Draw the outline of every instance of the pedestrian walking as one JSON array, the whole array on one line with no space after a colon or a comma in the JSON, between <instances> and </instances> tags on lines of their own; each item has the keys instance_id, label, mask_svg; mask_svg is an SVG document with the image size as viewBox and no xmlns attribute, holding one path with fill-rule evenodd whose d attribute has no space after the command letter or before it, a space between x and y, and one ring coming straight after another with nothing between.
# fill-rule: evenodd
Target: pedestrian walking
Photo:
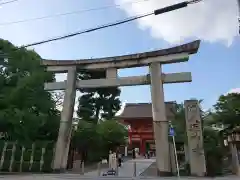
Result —
<instances>
[{"instance_id":1,"label":"pedestrian walking","mask_svg":"<svg viewBox=\"0 0 240 180\"><path fill-rule=\"evenodd\" d=\"M121 167L122 163L122 157L121 153L118 153L118 166Z\"/></svg>"},{"instance_id":2,"label":"pedestrian walking","mask_svg":"<svg viewBox=\"0 0 240 180\"><path fill-rule=\"evenodd\" d=\"M132 150L132 158L135 159L136 159L136 152L134 147Z\"/></svg>"}]
</instances>

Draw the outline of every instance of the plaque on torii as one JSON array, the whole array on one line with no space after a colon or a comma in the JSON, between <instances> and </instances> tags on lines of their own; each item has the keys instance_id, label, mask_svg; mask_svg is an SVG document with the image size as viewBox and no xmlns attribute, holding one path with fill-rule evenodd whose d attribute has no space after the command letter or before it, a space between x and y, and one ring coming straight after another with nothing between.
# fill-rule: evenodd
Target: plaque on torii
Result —
<instances>
[{"instance_id":1,"label":"plaque on torii","mask_svg":"<svg viewBox=\"0 0 240 180\"><path fill-rule=\"evenodd\" d=\"M71 126L76 89L85 88L90 88L124 86L146 85L150 83L152 102L153 123L157 160L157 168L159 175L167 175L171 174L169 155L168 132L168 121L166 117L163 88L163 83L174 83L191 82L192 80L190 72L171 73L165 74L162 71L162 65L167 64L185 62L189 61L189 55L197 53L200 44L199 40L193 42L175 47L167 49L128 55L103 58L93 59L69 60L43 60L42 65L47 67L47 70L55 73L67 73L67 80L60 82L51 82L45 84L45 89L50 91L53 90L65 90L64 100L58 139L57 142L53 168L56 170L62 170L66 169L69 146L71 135ZM149 74L141 76L119 77L117 73L118 69L140 67L149 65ZM106 71L106 78L100 79L78 80L76 75L79 70L102 70Z\"/></svg>"}]
</instances>

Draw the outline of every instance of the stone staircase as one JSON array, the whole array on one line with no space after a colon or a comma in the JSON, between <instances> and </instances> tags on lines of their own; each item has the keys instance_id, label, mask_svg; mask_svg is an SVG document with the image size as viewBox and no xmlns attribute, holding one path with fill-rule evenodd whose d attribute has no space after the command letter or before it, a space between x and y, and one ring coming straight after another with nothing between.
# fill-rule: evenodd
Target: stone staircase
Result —
<instances>
[{"instance_id":1,"label":"stone staircase","mask_svg":"<svg viewBox=\"0 0 240 180\"><path fill-rule=\"evenodd\" d=\"M149 167L140 174L140 176L149 177L157 177L157 167L156 162L153 162Z\"/></svg>"}]
</instances>

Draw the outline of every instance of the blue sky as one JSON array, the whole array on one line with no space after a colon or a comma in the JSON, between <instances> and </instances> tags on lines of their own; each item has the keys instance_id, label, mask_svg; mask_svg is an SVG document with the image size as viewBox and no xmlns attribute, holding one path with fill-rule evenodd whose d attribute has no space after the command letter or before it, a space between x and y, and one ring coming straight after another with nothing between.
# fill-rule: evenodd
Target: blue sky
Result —
<instances>
[{"instance_id":1,"label":"blue sky","mask_svg":"<svg viewBox=\"0 0 240 180\"><path fill-rule=\"evenodd\" d=\"M198 5L194 5L173 13L166 14L160 17L153 17L90 33L64 40L50 43L34 47L34 48L43 58L56 59L74 59L89 58L121 55L159 49L173 46L197 39L202 39L201 45L198 54L191 56L190 61L186 63L167 65L163 66L164 72L179 72L192 71L193 82L189 83L165 85L165 100L170 101L174 100L181 102L186 99L195 98L204 99L204 108L210 108L216 101L219 95L229 92L230 90L240 88L239 71L240 67L240 63L239 59L240 55L240 40L237 36L237 10L235 0L208 0L208 3L203 2ZM2 23L37 17L110 5L133 2L138 0L73 0L20 0L17 2L0 7L0 17L5 17L0 19L0 37L8 40L17 45L22 45L52 37L69 33L122 19L129 16L148 12L153 10L175 2L180 2L180 0L159 1L155 0L150 0L133 4L125 4L120 8L111 8L103 10L65 16L61 17L29 22L10 25L1 25ZM148 86L131 87L122 88L121 100L124 102L151 102L150 91ZM131 69L121 70L119 74L121 76L148 74L148 68Z\"/></svg>"}]
</instances>

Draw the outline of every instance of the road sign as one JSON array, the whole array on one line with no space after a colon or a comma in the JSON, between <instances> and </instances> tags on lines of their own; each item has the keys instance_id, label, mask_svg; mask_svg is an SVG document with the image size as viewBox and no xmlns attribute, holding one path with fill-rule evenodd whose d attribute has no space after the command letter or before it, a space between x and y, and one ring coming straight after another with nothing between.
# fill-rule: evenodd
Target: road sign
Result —
<instances>
[{"instance_id":1,"label":"road sign","mask_svg":"<svg viewBox=\"0 0 240 180\"><path fill-rule=\"evenodd\" d=\"M169 130L169 135L171 136L175 136L175 132L173 127L170 127Z\"/></svg>"},{"instance_id":2,"label":"road sign","mask_svg":"<svg viewBox=\"0 0 240 180\"><path fill-rule=\"evenodd\" d=\"M175 140L175 133L174 129L170 123L169 134L169 136L171 136L173 141L174 151L176 164L177 174L178 177L180 177L179 169L179 165L177 155L176 145Z\"/></svg>"}]
</instances>

